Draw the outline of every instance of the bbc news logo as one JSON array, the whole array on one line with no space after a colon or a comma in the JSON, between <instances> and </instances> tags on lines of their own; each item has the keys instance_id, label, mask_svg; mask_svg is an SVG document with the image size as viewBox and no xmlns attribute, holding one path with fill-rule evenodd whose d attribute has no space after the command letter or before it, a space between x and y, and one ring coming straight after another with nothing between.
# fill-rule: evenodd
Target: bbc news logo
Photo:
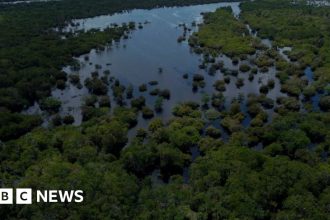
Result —
<instances>
[{"instance_id":1,"label":"bbc news logo","mask_svg":"<svg viewBox=\"0 0 330 220\"><path fill-rule=\"evenodd\" d=\"M33 204L33 196L35 196L35 201L38 203L44 202L42 203L82 203L84 199L82 190L72 190L68 191L60 190L37 190L35 194L32 193L32 189L26 188L18 188L15 192L15 204ZM14 204L14 190L11 188L2 188L0 191L0 205Z\"/></svg>"}]
</instances>

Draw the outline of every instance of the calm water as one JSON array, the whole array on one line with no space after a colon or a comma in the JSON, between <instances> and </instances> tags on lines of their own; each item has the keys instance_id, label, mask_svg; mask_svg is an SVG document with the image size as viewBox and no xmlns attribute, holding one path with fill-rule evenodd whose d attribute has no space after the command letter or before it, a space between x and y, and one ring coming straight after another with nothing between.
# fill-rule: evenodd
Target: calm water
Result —
<instances>
[{"instance_id":1,"label":"calm water","mask_svg":"<svg viewBox=\"0 0 330 220\"><path fill-rule=\"evenodd\" d=\"M200 102L204 92L211 96L215 91L213 85L216 80L225 78L219 70L213 77L198 67L203 61L202 56L194 53L189 46L187 41L178 44L178 39L183 33L182 23L189 28L188 36L198 29L198 26L192 25L193 22L199 24L203 22L202 12L212 12L221 7L231 7L235 16L238 17L240 13L239 3L218 3L183 7L161 8L149 10L137 10L106 16L75 20L61 31L66 32L86 31L92 29L103 29L111 26L115 23L119 24L131 22L143 24L143 28L135 30L130 34L128 39L123 39L119 42L114 42L103 51L91 50L90 53L76 58L82 67L78 72L80 76L81 83L84 84L85 79L91 77L91 72L95 71L95 65L101 65L102 69L98 71L101 77L104 70L110 70L110 76L114 77L126 86L133 85L134 89L134 97L144 96L149 107L153 109L156 98L148 94L155 88L162 89L169 89L171 93L171 100L164 100L163 113L156 115L165 121L171 117L173 107L180 102L193 101ZM274 100L280 96L287 96L280 91L280 82L275 76L275 68L271 67L268 72L255 74L253 81L248 80L248 73L241 73L236 77L230 76L231 80L223 93L226 99L226 107L230 104L233 98L241 96L246 98L248 94L259 94L260 86L267 83L271 79L275 80L275 87L266 95ZM82 120L80 108L84 99L89 93L85 87L79 89L67 82L67 88L63 90L54 90L52 95L63 102L61 115L72 114L75 118L75 124L79 125ZM197 72L205 77L205 87L195 92L192 90L193 76ZM137 129L147 127L149 120L144 119L139 115L138 125L129 131L129 138L134 137ZM231 59L223 55L218 57L216 61L223 61L225 69L238 70L238 65L233 65ZM223 130L223 139L227 140L226 133L220 125L220 120L207 123ZM279 53L288 61L290 61L285 52L290 51L290 47L278 48ZM313 80L313 71L308 67L304 74L311 84ZM191 151L193 161L199 154L198 147L193 147ZM142 84L147 84L149 91L141 93L137 88ZM41 111L36 103L27 113L37 113ZM237 88L235 84L238 78L244 78L244 86ZM185 167L183 174L185 181L189 182L189 168ZM242 125L246 127L250 124L250 118L247 113ZM272 42L266 38L261 41L268 47L272 47ZM110 87L108 94L111 98L112 107L116 105ZM313 106L317 106L319 97L315 96L313 100ZM69 66L63 69L69 74L74 72ZM149 81L158 81L158 85L154 86L148 85ZM159 174L159 169L152 175L157 181ZM249 62L255 55L250 57L245 61L239 63L247 63L253 67ZM267 110L270 120L273 114L273 110ZM242 110L245 114L247 110L243 101ZM188 74L188 79L183 78L183 74ZM258 35L249 29L252 35ZM125 100L128 105L131 101ZM89 60L85 61L87 55ZM160 67L163 71L159 72Z\"/></svg>"},{"instance_id":2,"label":"calm water","mask_svg":"<svg viewBox=\"0 0 330 220\"><path fill-rule=\"evenodd\" d=\"M169 89L171 93L171 100L164 100L163 113L156 115L165 121L171 117L173 107L180 102L191 101L200 102L204 93L211 95L215 92L213 85L216 80L224 78L223 74L219 70L214 76L210 76L205 70L201 70L199 66L203 61L202 56L193 53L186 40L179 44L177 40L183 33L182 23L189 28L188 36L198 29L198 26L192 25L193 22L199 24L203 21L201 13L206 12L212 12L221 7L231 7L234 15L238 17L240 13L239 3L218 3L183 7L161 8L149 10L134 10L122 13L85 19L73 20L62 32L74 32L82 30L101 29L117 24L127 23L132 21L143 24L143 28L133 31L127 39L123 39L119 42L114 42L103 51L91 50L90 53L76 58L81 66L79 73L82 85L86 79L91 76L91 72L95 71L95 65L101 65L102 69L98 71L101 77L104 70L110 70L110 76L114 77L126 86L133 85L134 89L134 97L145 96L148 107L153 108L156 97L149 95L150 91L156 88L161 89ZM240 73L237 77L231 76L231 81L226 86L225 96L227 107L233 99L241 95L246 98L248 94L259 94L259 89L262 84L266 84L268 80L275 79L275 87L266 95L274 100L279 96L287 96L280 91L280 82L275 76L275 68L271 67L267 73L259 73L249 82L247 73ZM63 90L53 90L53 96L61 100L63 104L61 112L62 115L72 114L75 118L75 124L79 125L82 121L81 108L84 98L90 94L85 87L79 89L67 82L67 88ZM192 90L193 76L197 72L205 77L205 88L200 88L197 92ZM228 70L237 70L239 65L233 65L231 59L223 55L218 57L216 61L222 61ZM149 121L144 119L139 114L139 123L135 128L130 130L130 137L134 136L137 128L146 128ZM26 112L31 113L41 113L37 103ZM142 93L138 91L138 87L144 83L148 85L148 91ZM244 86L237 88L235 84L238 78L244 79ZM292 49L288 48L279 48L279 52L284 58L288 59L284 52ZM307 79L312 82L312 72L310 68L305 71ZM110 87L108 94L111 98L112 106L116 105ZM250 120L248 114L243 123L245 127L249 126ZM272 42L263 38L264 44L271 48ZM147 83L154 80L160 83L155 86L151 86ZM69 66L63 69L69 74L74 72ZM248 61L256 55L240 63L251 63ZM314 97L313 104L318 103L318 98ZM188 79L183 78L184 73L189 75ZM246 113L246 107L242 104L242 110ZM271 120L273 111L268 111ZM162 73L159 72L159 67L163 69ZM128 106L131 100L126 100ZM87 55L89 60L85 61ZM251 33L251 29L247 26Z\"/></svg>"},{"instance_id":3,"label":"calm water","mask_svg":"<svg viewBox=\"0 0 330 220\"><path fill-rule=\"evenodd\" d=\"M161 8L149 10L134 10L127 12L110 15L72 21L62 32L75 32L79 30L103 29L112 25L126 23L132 21L143 24L143 28L133 31L127 39L123 39L119 42L114 42L103 51L91 50L90 53L76 58L81 66L79 73L82 85L87 78L91 77L91 72L95 71L95 65L101 65L102 69L98 71L101 77L104 70L110 70L110 76L114 77L126 86L133 85L134 89L134 97L145 96L148 107L153 108L156 97L149 95L150 91L156 88L161 89L169 89L171 93L171 100L164 100L163 113L156 115L165 121L171 117L173 107L180 102L191 101L200 102L204 93L211 95L215 92L213 85L216 80L225 78L219 70L213 77L198 67L203 61L202 56L193 53L186 40L179 44L177 40L184 33L182 23L189 28L188 36L198 29L198 26L192 25L193 22L199 24L203 21L201 12L214 12L218 7L231 7L235 16L238 17L240 12L239 3L218 3L183 7ZM226 99L226 107L230 104L233 99L241 95L246 98L248 94L259 94L260 85L266 84L269 79L275 79L275 87L266 95L274 100L279 96L287 96L280 91L280 82L275 76L275 68L271 67L267 73L257 73L252 81L248 80L248 73L240 73L237 77L231 76L231 82L225 86L227 90L223 93ZM54 90L52 95L63 102L61 113L63 115L72 114L75 118L75 124L78 125L82 122L81 108L84 98L90 94L84 86L81 90L67 82L67 88L63 90ZM205 77L205 87L196 91L192 91L193 76L197 72ZM223 55L216 59L224 63L224 67L230 70L237 70L239 65L233 65L231 59ZM147 128L148 120L143 119L140 114L138 126L130 130L129 136L134 137L137 128ZM313 78L311 68L305 70L306 78L311 82ZM144 83L148 85L148 91L142 93L138 91L138 87ZM27 113L41 113L36 103ZM238 78L244 79L244 86L237 88L235 84ZM284 58L288 59L284 52L292 48L279 48L279 52ZM245 127L249 126L250 118L247 113L243 123ZM116 106L110 87L108 94L111 98L112 106ZM272 42L263 38L264 44L271 48ZM69 66L63 69L69 74L74 72ZM158 81L159 85L153 86L147 84L151 81ZM318 96L313 98L313 104L318 105ZM250 63L249 59L254 59L255 55L240 63ZM268 110L269 118L272 118L273 111ZM188 79L183 78L184 73L189 75ZM242 104L242 111L246 112L246 107ZM126 100L128 106L131 100ZM160 74L159 68L164 69ZM85 61L87 55L89 60Z\"/></svg>"},{"instance_id":4,"label":"calm water","mask_svg":"<svg viewBox=\"0 0 330 220\"><path fill-rule=\"evenodd\" d=\"M63 30L66 31L89 30L92 29L103 29L112 25L110 24L119 24L132 21L137 23L142 22L149 21L153 23L152 27L153 26L161 25L161 26L152 30L157 30L163 33L170 29L176 28L178 24L187 23L191 23L195 21L199 23L202 22L203 18L201 14L203 12L214 12L217 8L226 7L231 7L235 16L239 16L240 11L239 3L219 3L199 5L180 7L171 7L157 8L149 10L138 9L124 12L122 13L116 13L112 15L107 15L84 19L80 19L72 20L71 24L78 24L78 26L69 25Z\"/></svg>"},{"instance_id":5,"label":"calm water","mask_svg":"<svg viewBox=\"0 0 330 220\"><path fill-rule=\"evenodd\" d=\"M21 0L23 1L12 1L4 2L0 2L0 6L1 4L4 5L9 5L24 4L34 3L41 2L56 1L61 1L59 0L25 0L27 1Z\"/></svg>"},{"instance_id":6,"label":"calm water","mask_svg":"<svg viewBox=\"0 0 330 220\"><path fill-rule=\"evenodd\" d=\"M330 2L327 0L309 0L308 3L309 5L318 6L330 6Z\"/></svg>"},{"instance_id":7,"label":"calm water","mask_svg":"<svg viewBox=\"0 0 330 220\"><path fill-rule=\"evenodd\" d=\"M187 42L178 43L176 39L183 34L183 27L179 24L185 24L192 32L197 31L197 27L193 26L191 22L202 23L202 12L211 12L220 7L232 7L235 16L239 16L240 11L239 3L220 3L212 4L182 7L160 8L149 10L135 10L110 16L101 16L87 19L73 20L74 26L69 25L63 31L71 31L97 29L103 29L115 23L120 24L131 21L144 24L142 29L138 29L131 34L129 39L123 40L108 47L103 51L92 50L88 55L89 61L84 60L85 55L77 58L81 64L82 68L79 72L82 82L91 75L91 71L95 71L95 63L103 67L100 73L107 70L124 85L134 85L134 97L142 95L146 97L148 106L153 107L156 98L149 95L149 91L155 88L171 90L171 99L164 102L164 110L162 114L157 116L167 119L171 116L172 108L178 103L186 101L201 101L202 94L206 93L210 95L215 91L213 85L216 80L224 78L219 70L215 76L208 75L205 70L201 70L199 66L202 62L202 57L192 52ZM254 80L250 82L246 73L242 73L237 76L244 79L245 85L238 89L235 84L237 77L231 77L231 81L224 93L227 105L241 93L246 96L250 93L259 94L259 87L270 79L275 79L276 84L274 89L269 92L268 97L275 98L281 94L279 82L275 77L275 69L271 67L268 73L260 73L255 76ZM70 113L74 115L77 125L81 123L80 107L82 98L88 94L87 88L79 89L73 86L69 86L64 90L54 90L53 95L63 101L63 114ZM192 92L192 76L197 73L204 74L206 86L196 92ZM138 86L153 80L159 81L159 86L148 86L148 91L143 93L138 92ZM234 66L229 58L221 55L218 59L224 62L226 68L237 71L238 65ZM137 127L146 127L148 121L141 119ZM183 74L189 74L189 79L183 79ZM163 68L163 72L159 74L159 68ZM70 74L69 67L64 70ZM109 94L111 97L113 92L109 90ZM134 129L130 132L134 133Z\"/></svg>"}]
</instances>

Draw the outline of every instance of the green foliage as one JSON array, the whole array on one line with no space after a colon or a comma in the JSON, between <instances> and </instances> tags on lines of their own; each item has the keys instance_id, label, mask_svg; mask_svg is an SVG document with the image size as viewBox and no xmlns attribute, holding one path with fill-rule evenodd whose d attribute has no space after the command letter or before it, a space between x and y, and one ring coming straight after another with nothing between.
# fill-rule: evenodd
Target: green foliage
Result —
<instances>
[{"instance_id":1,"label":"green foliage","mask_svg":"<svg viewBox=\"0 0 330 220\"><path fill-rule=\"evenodd\" d=\"M176 124L172 124L170 128L172 130L169 136L170 141L177 147L178 147L183 150L187 150L191 147L197 144L199 140L200 136L200 135L197 129L191 126L187 126L180 128L175 128Z\"/></svg>"},{"instance_id":2,"label":"green foliage","mask_svg":"<svg viewBox=\"0 0 330 220\"><path fill-rule=\"evenodd\" d=\"M221 136L221 131L218 129L212 126L208 126L210 127L206 128L206 132L205 130L206 135L211 137L214 138L220 138Z\"/></svg>"},{"instance_id":3,"label":"green foliage","mask_svg":"<svg viewBox=\"0 0 330 220\"><path fill-rule=\"evenodd\" d=\"M109 109L107 108L97 108L89 106L84 106L81 108L82 112L82 119L83 121L87 121L93 118L96 118L107 114Z\"/></svg>"},{"instance_id":4,"label":"green foliage","mask_svg":"<svg viewBox=\"0 0 330 220\"><path fill-rule=\"evenodd\" d=\"M155 102L154 107L155 111L157 112L161 112L163 109L163 103L164 99L162 97L158 97Z\"/></svg>"},{"instance_id":5,"label":"green foliage","mask_svg":"<svg viewBox=\"0 0 330 220\"><path fill-rule=\"evenodd\" d=\"M50 97L49 97L45 99L40 102L40 107L41 109L46 111L50 113L57 113L59 110L61 106L61 102L58 100L54 98Z\"/></svg>"},{"instance_id":6,"label":"green foliage","mask_svg":"<svg viewBox=\"0 0 330 220\"><path fill-rule=\"evenodd\" d=\"M290 95L295 96L299 96L302 92L303 88L307 85L306 84L304 81L297 77L293 77L293 78L286 80L286 81L282 86L281 91L284 92L288 93Z\"/></svg>"},{"instance_id":7,"label":"green foliage","mask_svg":"<svg viewBox=\"0 0 330 220\"><path fill-rule=\"evenodd\" d=\"M52 187L58 189L81 189L88 193L85 194L84 203L86 205L61 204L50 206L45 206L38 204L31 206L30 209L22 208L20 215L29 218L46 218L63 219L69 216L73 218L84 218L88 216L92 216L97 219L112 218L128 218L132 212L130 205L135 199L138 188L136 178L128 174L119 166L113 163L101 162L90 163L85 165L75 164L69 163L60 157L55 156L46 160L42 160L37 164L30 167L26 172L26 176L19 185L21 187L31 187L40 189Z\"/></svg>"},{"instance_id":8,"label":"green foliage","mask_svg":"<svg viewBox=\"0 0 330 220\"><path fill-rule=\"evenodd\" d=\"M129 119L122 117L131 111L123 108L117 108L114 117L104 117L92 119L81 127L61 126L55 129L38 129L14 141L8 142L1 147L0 156L2 163L0 173L4 186L64 189L81 189L85 191L84 204L54 204L46 206L37 203L27 208L19 208L20 216L27 217L44 218L46 213L53 218L81 218L93 216L100 219L108 217L129 219L135 216L148 217L203 218L210 216L217 218L280 218L290 216L297 218L307 218L315 216L320 219L326 219L329 201L328 178L330 170L329 164L321 161L313 151L308 150L310 143L329 147L329 115L321 113L302 116L298 113L275 118L273 123L265 126L262 130L260 137L266 148L262 153L247 148L250 133L235 132L227 146L220 140L207 137L201 137L200 132L205 125L200 119L186 116L173 119L166 125L158 118L150 123L148 136L145 140L138 138L123 149ZM192 163L187 153L189 148L198 145L204 154ZM16 216L17 209L5 206L0 208L1 215L7 217ZM189 174L189 184L185 183L181 176L185 167L191 163ZM211 126L206 134L218 138L219 131ZM159 182L154 180L155 169L160 171ZM235 118L238 110L233 110L226 117Z\"/></svg>"},{"instance_id":9,"label":"green foliage","mask_svg":"<svg viewBox=\"0 0 330 220\"><path fill-rule=\"evenodd\" d=\"M164 122L160 119L154 119L149 124L148 130L137 128L137 135L130 134L131 140L128 145L128 130L137 124L137 109L150 116L153 111L145 106L145 98L141 97L131 100L132 108L118 107L109 112L109 96L89 97L82 109L84 123L78 127L70 126L74 119L68 115L62 119L58 114L53 117L59 119L58 127L36 128L41 123L40 116L29 116L16 114L39 99L41 108L53 113L59 110L60 104L56 99L48 98L54 85L64 85L68 77L73 84L80 84L77 76L67 76L61 70L63 65L74 64L72 56L79 55L115 39L119 39L127 29L119 28L68 35L63 39L51 27L61 26L70 18L93 16L138 7L148 8L157 5L178 5L200 2L196 0L174 1L116 1L66 0L64 1L16 6L4 6L0 16L0 55L0 176L2 187L45 189L83 189L85 201L81 204L34 204L30 206L0 206L0 216L5 219L329 219L330 190L329 185L330 168L328 159L323 156L329 153L330 139L330 117L328 112L312 113L302 113L299 97L302 92L307 99L319 90L326 92L321 97L320 107L324 110L329 110L329 92L327 88L329 78L328 55L328 9L287 4L289 1L260 0L243 4L242 18L263 36L273 37L276 46L292 45L294 50L288 55L293 59L316 68L315 83L308 86L301 78L301 67L290 65L277 57L274 51L268 51L255 61L258 67L269 67L276 60L277 75L283 84L281 89L294 97L282 97L277 100L278 106L268 123L266 109L274 108L274 100L264 95L249 95L247 100L248 112L251 117L251 125L248 129L241 126L245 116L241 111L241 102L234 101L227 111L220 112L225 100L223 93L212 94L212 105L218 109L207 110L203 116L199 104L191 102L180 103L173 110L174 118ZM242 20L234 18L229 9L220 9L215 13L205 15L206 24L202 26L199 33L191 39L190 44L196 40L204 49L233 56L254 53L257 42L248 37L243 37L247 30ZM95 76L85 82L91 91L96 95L105 95L105 82ZM119 105L126 88L117 81L112 87L115 98ZM161 109L163 99L170 99L169 90L157 91L158 98L154 110ZM216 89L222 91L225 84L229 83L228 78L215 84ZM209 121L221 118L215 129L208 121L204 121L204 115ZM132 99L133 87L128 87L125 94ZM210 102L210 97L204 96L203 104ZM194 159L197 153L192 151L197 148L202 154ZM196 76L195 81L203 81L202 76ZM262 148L259 152L248 147ZM267 88L272 88L272 83L267 83ZM98 101L101 108L95 108Z\"/></svg>"},{"instance_id":10,"label":"green foliage","mask_svg":"<svg viewBox=\"0 0 330 220\"><path fill-rule=\"evenodd\" d=\"M321 109L326 110L324 111L329 111L330 109L330 96L325 96L321 97L319 105L320 105Z\"/></svg>"},{"instance_id":11,"label":"green foliage","mask_svg":"<svg viewBox=\"0 0 330 220\"><path fill-rule=\"evenodd\" d=\"M92 78L92 79L89 78L85 80L85 85L88 90L93 94L98 95L105 95L107 93L108 89L107 85L100 79L96 78Z\"/></svg>"},{"instance_id":12,"label":"green foliage","mask_svg":"<svg viewBox=\"0 0 330 220\"><path fill-rule=\"evenodd\" d=\"M227 55L231 56L235 56L243 54L253 54L255 50L252 45L253 39L252 37L243 37L244 32L246 35L248 32L244 24L236 19L232 14L231 8L222 8L213 13L208 13L204 15L205 24L201 26L200 30L190 40L190 42L197 41L197 44L203 48L208 49L217 53L221 52Z\"/></svg>"},{"instance_id":13,"label":"green foliage","mask_svg":"<svg viewBox=\"0 0 330 220\"><path fill-rule=\"evenodd\" d=\"M215 120L219 118L220 118L220 112L216 111L218 110L212 109L210 109L206 111L205 114L206 118L209 120Z\"/></svg>"},{"instance_id":14,"label":"green foliage","mask_svg":"<svg viewBox=\"0 0 330 220\"><path fill-rule=\"evenodd\" d=\"M139 96L141 97L132 100L131 103L132 108L137 108L135 109L141 110L145 105L145 98L143 96Z\"/></svg>"},{"instance_id":15,"label":"green foliage","mask_svg":"<svg viewBox=\"0 0 330 220\"><path fill-rule=\"evenodd\" d=\"M323 208L316 206L318 196L326 194L322 192L325 186L323 180L323 173L317 167L313 167L297 162L291 161L284 157L270 158L256 152L243 148L227 148L229 147L207 154L205 158L198 160L192 167L191 185L195 193L191 201L191 208L202 218L209 216L226 219L230 218L258 219L269 218L280 218L287 215L294 216L298 218L305 218L318 216L318 218L326 218L326 214L319 209ZM282 204L286 205L282 212ZM296 201L293 198L303 200ZM302 212L300 207L304 207ZM321 189L318 187L322 185Z\"/></svg>"},{"instance_id":16,"label":"green foliage","mask_svg":"<svg viewBox=\"0 0 330 220\"><path fill-rule=\"evenodd\" d=\"M110 123L107 122L90 127L85 130L90 140L97 146L99 151L103 151L107 153L111 153L118 156L122 148L127 143L127 139L126 135L127 131L127 127L123 126L123 124L119 122L115 121L111 121Z\"/></svg>"},{"instance_id":17,"label":"green foliage","mask_svg":"<svg viewBox=\"0 0 330 220\"><path fill-rule=\"evenodd\" d=\"M317 143L320 141L325 140L329 129L327 123L329 116L328 114L306 114L303 116L299 114L294 114L292 113L284 117L279 117L275 119L272 123L266 127L263 135L262 140L266 146L266 151L270 150L274 153L278 154L287 155L292 158L296 158L299 159L299 154L298 156L299 149L306 149L313 143ZM270 147L268 150L268 144ZM276 149L274 152L274 146Z\"/></svg>"},{"instance_id":18,"label":"green foliage","mask_svg":"<svg viewBox=\"0 0 330 220\"><path fill-rule=\"evenodd\" d=\"M316 69L317 76L324 82L329 82L329 59L330 61L329 51L330 35L328 21L329 7L316 7L307 5L305 1L300 1L293 5L290 1L284 0L277 1L273 0L261 0L259 1L251 2L242 4L242 19L251 26L253 30L257 30L259 37L272 39L275 45L280 47L289 46L293 48L291 52L288 55L292 61L299 61L301 67L309 65ZM276 65L278 69L283 70L283 62L279 61Z\"/></svg>"},{"instance_id":19,"label":"green foliage","mask_svg":"<svg viewBox=\"0 0 330 220\"><path fill-rule=\"evenodd\" d=\"M122 107L118 107L114 109L113 113L113 117L118 120L127 124L128 127L130 128L136 125L137 123L137 115L135 111L134 110Z\"/></svg>"},{"instance_id":20,"label":"green foliage","mask_svg":"<svg viewBox=\"0 0 330 220\"><path fill-rule=\"evenodd\" d=\"M63 122L63 123L69 125L69 124L73 124L75 120L73 116L71 115L66 115L65 117L64 115Z\"/></svg>"},{"instance_id":21,"label":"green foliage","mask_svg":"<svg viewBox=\"0 0 330 220\"><path fill-rule=\"evenodd\" d=\"M240 71L245 72L246 72L250 71L251 67L249 65L245 64L241 64L239 67Z\"/></svg>"},{"instance_id":22,"label":"green foliage","mask_svg":"<svg viewBox=\"0 0 330 220\"><path fill-rule=\"evenodd\" d=\"M147 119L151 119L150 118L154 117L154 114L153 110L147 107L143 107L142 110L142 114L143 118Z\"/></svg>"},{"instance_id":23,"label":"green foliage","mask_svg":"<svg viewBox=\"0 0 330 220\"><path fill-rule=\"evenodd\" d=\"M198 112L199 104L192 102L188 102L186 103L185 103L175 106L173 110L173 115L180 117L188 116L191 117L200 117L201 114L199 110Z\"/></svg>"},{"instance_id":24,"label":"green foliage","mask_svg":"<svg viewBox=\"0 0 330 220\"><path fill-rule=\"evenodd\" d=\"M26 133L30 131L34 128L38 126L42 123L40 116L31 116L15 113L4 112L0 112L0 140L3 141L8 141L8 140L17 138Z\"/></svg>"}]
</instances>

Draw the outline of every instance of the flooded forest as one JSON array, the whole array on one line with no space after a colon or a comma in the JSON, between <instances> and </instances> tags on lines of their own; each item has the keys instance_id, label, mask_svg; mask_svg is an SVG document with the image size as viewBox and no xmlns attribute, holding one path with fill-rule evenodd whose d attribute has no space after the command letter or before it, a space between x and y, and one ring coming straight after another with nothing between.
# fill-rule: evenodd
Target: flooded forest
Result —
<instances>
[{"instance_id":1,"label":"flooded forest","mask_svg":"<svg viewBox=\"0 0 330 220\"><path fill-rule=\"evenodd\" d=\"M36 202L28 206L0 206L0 215L4 219L266 219L330 219L330 5L329 1L301 0L256 0L252 1L208 0L140 0L101 0L17 1L0 0L0 188L30 188L35 189L84 190L83 203L68 203L44 204Z\"/></svg>"}]
</instances>

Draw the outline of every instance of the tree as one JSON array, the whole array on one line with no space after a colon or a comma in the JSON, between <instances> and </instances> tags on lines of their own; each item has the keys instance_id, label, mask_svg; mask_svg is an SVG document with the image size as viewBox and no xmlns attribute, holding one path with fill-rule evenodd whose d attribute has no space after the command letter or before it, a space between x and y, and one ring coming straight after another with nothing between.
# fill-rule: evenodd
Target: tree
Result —
<instances>
[{"instance_id":1,"label":"tree","mask_svg":"<svg viewBox=\"0 0 330 220\"><path fill-rule=\"evenodd\" d=\"M125 145L127 142L127 127L121 123L115 120L110 123L105 122L99 125L94 126L90 128L86 129L86 133L88 134L89 138L98 148L106 153L110 153L115 155L118 156L121 150Z\"/></svg>"},{"instance_id":2,"label":"tree","mask_svg":"<svg viewBox=\"0 0 330 220\"><path fill-rule=\"evenodd\" d=\"M131 100L131 104L132 108L137 108L135 109L141 110L145 105L145 98L142 96L138 97L140 98L133 99Z\"/></svg>"},{"instance_id":3,"label":"tree","mask_svg":"<svg viewBox=\"0 0 330 220\"><path fill-rule=\"evenodd\" d=\"M161 112L163 109L163 99L164 101L163 97L158 97L155 102L154 107L155 111L157 112Z\"/></svg>"},{"instance_id":4,"label":"tree","mask_svg":"<svg viewBox=\"0 0 330 220\"><path fill-rule=\"evenodd\" d=\"M59 112L59 110L61 106L61 101L58 100L58 99L51 97L49 97L45 99L40 102L40 107L41 109L46 111L51 114L53 114Z\"/></svg>"},{"instance_id":5,"label":"tree","mask_svg":"<svg viewBox=\"0 0 330 220\"><path fill-rule=\"evenodd\" d=\"M69 124L73 124L75 120L73 116L71 115L66 115L63 119L63 123L69 125Z\"/></svg>"},{"instance_id":6,"label":"tree","mask_svg":"<svg viewBox=\"0 0 330 220\"><path fill-rule=\"evenodd\" d=\"M142 110L142 112L143 118L148 119L152 118L154 115L154 114L153 110L147 107L143 107Z\"/></svg>"},{"instance_id":7,"label":"tree","mask_svg":"<svg viewBox=\"0 0 330 220\"><path fill-rule=\"evenodd\" d=\"M100 79L95 77L91 79L89 78L85 80L85 85L92 94L99 95L103 95L107 94L108 90L108 89L107 85Z\"/></svg>"},{"instance_id":8,"label":"tree","mask_svg":"<svg viewBox=\"0 0 330 220\"><path fill-rule=\"evenodd\" d=\"M321 97L319 104L320 108L325 111L326 111L330 110L330 96L325 96Z\"/></svg>"},{"instance_id":9,"label":"tree","mask_svg":"<svg viewBox=\"0 0 330 220\"><path fill-rule=\"evenodd\" d=\"M202 96L202 103L204 107L208 107L208 103L210 102L210 96L208 94L204 93Z\"/></svg>"}]
</instances>

